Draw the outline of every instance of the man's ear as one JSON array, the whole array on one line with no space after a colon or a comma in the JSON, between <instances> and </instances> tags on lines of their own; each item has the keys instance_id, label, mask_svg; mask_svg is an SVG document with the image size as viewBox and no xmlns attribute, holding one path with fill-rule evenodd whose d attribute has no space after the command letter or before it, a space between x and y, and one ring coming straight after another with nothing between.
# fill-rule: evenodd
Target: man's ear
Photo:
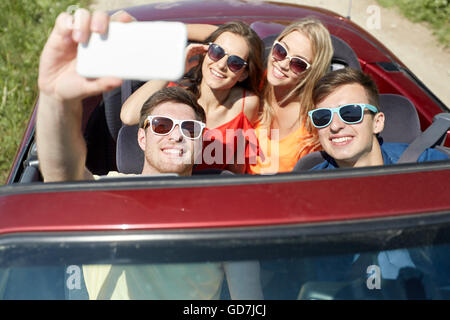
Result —
<instances>
[{"instance_id":1,"label":"man's ear","mask_svg":"<svg viewBox=\"0 0 450 320\"><path fill-rule=\"evenodd\" d=\"M146 141L146 132L143 128L139 128L137 136L138 142L139 145L142 150L145 151Z\"/></svg>"},{"instance_id":2,"label":"man's ear","mask_svg":"<svg viewBox=\"0 0 450 320\"><path fill-rule=\"evenodd\" d=\"M248 76L248 72L246 68L240 77L238 81L238 82L242 82L246 80Z\"/></svg>"},{"instance_id":3,"label":"man's ear","mask_svg":"<svg viewBox=\"0 0 450 320\"><path fill-rule=\"evenodd\" d=\"M384 127L385 117L384 113L380 112L376 113L373 120L373 128L374 134L377 134L383 131Z\"/></svg>"}]
</instances>

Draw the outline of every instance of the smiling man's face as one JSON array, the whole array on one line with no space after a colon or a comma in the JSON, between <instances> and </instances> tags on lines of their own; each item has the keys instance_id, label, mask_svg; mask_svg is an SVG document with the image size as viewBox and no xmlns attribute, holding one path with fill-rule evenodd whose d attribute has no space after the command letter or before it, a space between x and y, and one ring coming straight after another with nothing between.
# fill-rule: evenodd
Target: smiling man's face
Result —
<instances>
[{"instance_id":1,"label":"smiling man's face","mask_svg":"<svg viewBox=\"0 0 450 320\"><path fill-rule=\"evenodd\" d=\"M140 127L138 135L138 142L145 155L145 160L142 174L176 173L180 175L191 175L194 162L195 153L201 150L201 138L195 140L189 139L183 136L178 125L167 135L157 135L153 133L149 127L145 130ZM169 101L160 104L152 110L151 115L167 116L175 120L197 120L193 109L186 104Z\"/></svg>"},{"instance_id":2,"label":"smiling man's face","mask_svg":"<svg viewBox=\"0 0 450 320\"><path fill-rule=\"evenodd\" d=\"M360 123L354 124L347 124L342 121L337 114L333 114L333 118L330 124L326 127L318 129L319 139L322 146L327 153L336 160L339 167L357 167L378 165L382 165L383 161L380 148L377 139L376 134L382 131L384 126L384 114L380 112L375 115L367 110L365 110L363 119ZM369 100L363 87L358 84L347 84L339 87L317 104L315 108L335 108L347 104L358 103L369 104Z\"/></svg>"}]
</instances>

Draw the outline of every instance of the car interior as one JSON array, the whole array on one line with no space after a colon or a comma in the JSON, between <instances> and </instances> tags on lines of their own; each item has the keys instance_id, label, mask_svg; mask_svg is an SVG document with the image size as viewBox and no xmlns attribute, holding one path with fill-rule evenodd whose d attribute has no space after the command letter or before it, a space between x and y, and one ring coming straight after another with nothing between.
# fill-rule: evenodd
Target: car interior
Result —
<instances>
[{"instance_id":1,"label":"car interior","mask_svg":"<svg viewBox=\"0 0 450 320\"><path fill-rule=\"evenodd\" d=\"M94 174L103 175L111 171L118 171L124 173L140 173L144 160L143 152L138 146L136 138L138 127L123 125L120 119L120 110L123 103L131 93L138 89L145 82L126 80L122 86L103 94L99 103L90 108L89 119L85 127L84 135L88 150L86 164L88 169ZM423 139L418 114L412 102L406 97L394 94L380 94L381 109L386 115L385 128L379 137L384 141L410 143L419 140L416 146L415 154L420 155L419 151L428 147L434 147L450 156L450 149L444 146L446 133L450 125L450 117L448 113L439 114L439 128L428 134L428 139ZM334 35L331 35L334 51L330 71L348 67L361 69L356 53L344 40ZM19 182L24 183L42 181L39 171L35 142L29 149L28 155L24 165L24 169ZM304 172L324 160L324 153L319 151L301 158L295 168L293 172ZM263 37L265 60L270 52L272 44L278 33ZM209 170L198 174L218 174L219 170ZM258 23L253 23L252 27L258 32ZM414 162L414 153L413 157L404 162Z\"/></svg>"},{"instance_id":2,"label":"car interior","mask_svg":"<svg viewBox=\"0 0 450 320\"><path fill-rule=\"evenodd\" d=\"M342 272L345 277L333 279L317 276L308 278L319 264L335 266L349 257L342 256L324 263L319 263L320 257L276 259L261 262L261 280L264 286L264 298L269 299L374 299L450 298L450 291L444 287L435 279L428 279L426 273L413 268L403 268L400 272L397 280L382 279L383 291L369 291L365 290L367 279L355 273L356 268L366 266L376 259L377 252L363 254L350 269L345 265ZM120 119L120 108L129 95L140 87L145 82L137 81L125 81L122 86L102 95L102 100L91 109L84 133L88 149L87 166L94 174L102 175L113 169L123 173L140 173L144 160L143 152L138 146L136 137L138 126L124 126ZM32 286L27 288L5 285L2 294L3 298L15 298L33 299L36 295L43 299L88 299L85 287L81 295L69 292L64 285L67 281L67 274L62 266L16 268L10 271L10 279L30 279ZM380 94L380 110L386 114L385 127L379 138L387 142L413 143L423 136L416 108L410 100L403 96L392 94ZM361 68L357 56L351 47L342 39L332 35L334 53L330 70L334 70L347 67ZM31 143L19 183L41 182L42 178L39 172L36 144ZM419 143L419 149L426 147L435 147L450 155L450 149L443 146L450 121L448 114L444 114L440 120L441 126L424 142ZM323 152L315 152L300 159L293 171L297 173L304 172L323 161L325 156ZM263 38L266 58L269 53L273 42L277 34ZM222 286L221 299L231 299L225 279ZM220 174L221 170L211 170L197 174ZM444 247L433 252L444 252L448 246ZM298 278L293 281L293 274ZM42 296L43 291L49 296ZM64 272L65 278L60 277ZM426 270L428 266L421 269Z\"/></svg>"}]
</instances>

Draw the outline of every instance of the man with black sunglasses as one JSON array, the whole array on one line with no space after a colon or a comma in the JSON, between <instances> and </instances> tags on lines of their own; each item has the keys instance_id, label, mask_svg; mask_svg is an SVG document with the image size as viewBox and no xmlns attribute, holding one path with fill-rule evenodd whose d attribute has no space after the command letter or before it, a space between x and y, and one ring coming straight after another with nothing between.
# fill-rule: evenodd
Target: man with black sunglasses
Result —
<instances>
[{"instance_id":1,"label":"man with black sunglasses","mask_svg":"<svg viewBox=\"0 0 450 320\"><path fill-rule=\"evenodd\" d=\"M312 170L371 166L396 164L408 145L399 143L380 143L377 135L384 129L384 114L378 110L379 102L377 87L370 77L362 72L350 68L346 68L326 74L316 85L313 91L313 100L316 108L308 113L313 126L317 128L320 142L328 157L326 161L316 166ZM443 160L448 158L444 153L433 149L428 149L418 157L418 162L437 160Z\"/></svg>"}]
</instances>

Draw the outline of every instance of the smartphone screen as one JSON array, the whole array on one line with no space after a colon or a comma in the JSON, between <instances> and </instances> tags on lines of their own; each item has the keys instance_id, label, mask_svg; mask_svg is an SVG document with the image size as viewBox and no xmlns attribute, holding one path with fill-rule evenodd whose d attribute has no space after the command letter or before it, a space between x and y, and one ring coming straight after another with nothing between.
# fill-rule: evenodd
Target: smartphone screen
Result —
<instances>
[{"instance_id":1,"label":"smartphone screen","mask_svg":"<svg viewBox=\"0 0 450 320\"><path fill-rule=\"evenodd\" d=\"M146 81L152 79L169 80L173 81L179 79L183 76L185 65L185 49L187 41L187 33L185 25L179 22L158 22L133 22L127 23L111 22L108 29L107 33L101 35L93 33L88 41L78 45L77 71L80 75L90 78L94 78L110 76L125 79Z\"/></svg>"}]
</instances>

